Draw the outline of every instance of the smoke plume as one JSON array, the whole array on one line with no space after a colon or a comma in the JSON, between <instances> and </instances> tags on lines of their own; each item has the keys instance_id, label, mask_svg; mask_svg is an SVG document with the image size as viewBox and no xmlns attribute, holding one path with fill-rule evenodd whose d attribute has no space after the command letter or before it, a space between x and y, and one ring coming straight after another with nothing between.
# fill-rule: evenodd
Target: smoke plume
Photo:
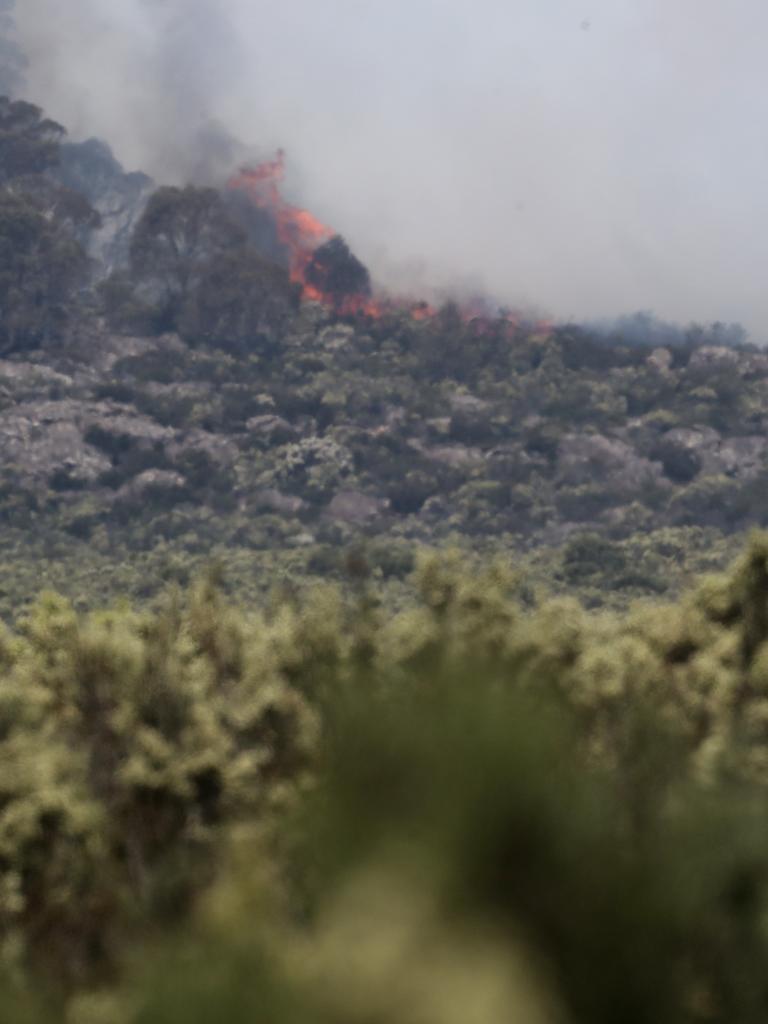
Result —
<instances>
[{"instance_id":1,"label":"smoke plume","mask_svg":"<svg viewBox=\"0 0 768 1024\"><path fill-rule=\"evenodd\" d=\"M607 317L646 308L669 320L742 320L758 342L768 337L768 298L763 279L768 252L765 124L768 95L764 42L768 34L768 6L761 0L553 0L545 5L535 0L281 0L280 4L233 0L25 0L15 17L29 63L27 94L79 136L106 137L123 161L168 182L222 173L249 153L264 158L281 146L288 150L288 195L342 233L380 281L418 293L429 284L490 294L506 305L540 309L565 318Z\"/></svg>"},{"instance_id":2,"label":"smoke plume","mask_svg":"<svg viewBox=\"0 0 768 1024\"><path fill-rule=\"evenodd\" d=\"M15 97L24 86L24 74L26 67L26 60L18 44L16 36L16 26L13 14L16 0L0 0L0 94Z\"/></svg>"}]
</instances>

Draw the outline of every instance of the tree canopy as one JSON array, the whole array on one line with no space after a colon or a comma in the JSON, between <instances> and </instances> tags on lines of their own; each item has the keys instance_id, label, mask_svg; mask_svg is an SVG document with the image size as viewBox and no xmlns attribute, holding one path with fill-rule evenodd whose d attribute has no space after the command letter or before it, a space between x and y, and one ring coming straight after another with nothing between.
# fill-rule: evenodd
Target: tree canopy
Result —
<instances>
[{"instance_id":1,"label":"tree canopy","mask_svg":"<svg viewBox=\"0 0 768 1024\"><path fill-rule=\"evenodd\" d=\"M131 270L134 280L145 287L147 295L156 302L166 306L171 317L175 318L193 288L200 280L203 272L216 257L228 254L245 246L245 234L231 219L216 189L189 187L162 187L153 194L133 235L130 252Z\"/></svg>"},{"instance_id":2,"label":"tree canopy","mask_svg":"<svg viewBox=\"0 0 768 1024\"><path fill-rule=\"evenodd\" d=\"M39 107L24 101L15 101L3 96L0 100L0 183L22 175L40 173L56 165L58 161L60 144L66 132L61 125L45 116Z\"/></svg>"},{"instance_id":3,"label":"tree canopy","mask_svg":"<svg viewBox=\"0 0 768 1024\"><path fill-rule=\"evenodd\" d=\"M55 220L50 219L27 197L6 190L0 191L0 351L7 352L47 342L58 335L73 311L72 305L78 289L86 280L88 261L82 248L65 227Z\"/></svg>"},{"instance_id":4,"label":"tree canopy","mask_svg":"<svg viewBox=\"0 0 768 1024\"><path fill-rule=\"evenodd\" d=\"M290 283L287 271L263 259L250 249L223 254L211 260L200 272L199 279L183 305L178 324L180 335L191 342L204 342L240 352L254 351L284 325L289 314L297 305L297 289Z\"/></svg>"}]
</instances>

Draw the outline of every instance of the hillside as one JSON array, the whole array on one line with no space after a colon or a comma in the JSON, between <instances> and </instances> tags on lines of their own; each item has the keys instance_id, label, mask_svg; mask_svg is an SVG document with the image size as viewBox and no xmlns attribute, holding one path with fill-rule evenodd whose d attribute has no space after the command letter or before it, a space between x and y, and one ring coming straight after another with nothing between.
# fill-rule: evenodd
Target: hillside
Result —
<instances>
[{"instance_id":1,"label":"hillside","mask_svg":"<svg viewBox=\"0 0 768 1024\"><path fill-rule=\"evenodd\" d=\"M231 585L246 596L301 579L363 571L392 584L408 575L417 545L461 546L482 558L495 553L527 571L529 584L574 590L592 605L674 590L693 572L725 564L744 530L768 519L768 356L725 325L679 329L638 314L610 328L536 322L479 304L432 306L376 294L366 270L340 238L283 199L278 190L281 162L267 164L220 187L157 188L145 175L125 174L102 143L66 144L64 131L29 104L2 101L0 109L0 301L6 311L0 342L0 554L6 573L0 608L5 614L47 584L89 603L114 593L147 598L170 580L184 582L211 559L220 562Z\"/></svg>"},{"instance_id":2,"label":"hillside","mask_svg":"<svg viewBox=\"0 0 768 1024\"><path fill-rule=\"evenodd\" d=\"M23 1024L486 1024L763 1024L768 1008L768 537L768 498L768 355L732 324L674 326L642 313L608 324L556 323L475 299L386 294L341 235L293 202L284 185L285 153L192 185L168 186L122 168L103 141L74 142L35 105L0 98L0 1020Z\"/></svg>"}]
</instances>

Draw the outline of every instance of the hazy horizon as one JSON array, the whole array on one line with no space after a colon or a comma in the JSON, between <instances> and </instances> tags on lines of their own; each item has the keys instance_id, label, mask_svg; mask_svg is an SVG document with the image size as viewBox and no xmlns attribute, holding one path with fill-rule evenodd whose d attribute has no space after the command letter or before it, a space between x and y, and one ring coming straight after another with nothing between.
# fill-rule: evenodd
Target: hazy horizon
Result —
<instances>
[{"instance_id":1,"label":"hazy horizon","mask_svg":"<svg viewBox=\"0 0 768 1024\"><path fill-rule=\"evenodd\" d=\"M322 4L291 0L267 9L242 0L110 0L109 9L95 0L26 0L16 11L20 44L30 59L25 94L67 125L74 137L101 136L129 168L141 168L165 181L181 181L215 160L212 144L227 134L266 157L280 145L288 151L291 196L343 233L380 282L419 291L432 286L488 292L501 302L567 317L596 318L643 310L677 321L741 321L759 343L768 339L768 301L761 277L768 247L764 231L766 148L760 129L768 98L763 42L768 31L768 7L753 0L680 0L673 6L657 0L567 0L504 2L329 0Z\"/></svg>"}]
</instances>

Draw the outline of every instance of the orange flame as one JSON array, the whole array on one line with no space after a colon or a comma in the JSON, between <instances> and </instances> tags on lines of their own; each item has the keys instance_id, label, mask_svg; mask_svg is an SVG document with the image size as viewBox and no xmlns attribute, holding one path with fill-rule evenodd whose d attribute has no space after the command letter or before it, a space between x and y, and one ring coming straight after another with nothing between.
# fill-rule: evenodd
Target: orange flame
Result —
<instances>
[{"instance_id":1,"label":"orange flame","mask_svg":"<svg viewBox=\"0 0 768 1024\"><path fill-rule=\"evenodd\" d=\"M318 247L332 238L337 233L307 210L292 205L283 198L282 187L285 177L285 152L279 149L274 160L264 162L252 168L244 168L229 180L227 187L243 191L257 207L269 213L275 222L278 239L288 254L290 280L300 286L303 299L334 306L336 313L347 316L361 314L378 319L386 313L401 310L407 303L361 295L348 296L340 302L307 281L306 274L314 252ZM436 311L425 302L413 304L411 312L415 320L429 319Z\"/></svg>"},{"instance_id":2,"label":"orange flame","mask_svg":"<svg viewBox=\"0 0 768 1024\"><path fill-rule=\"evenodd\" d=\"M401 297L357 295L347 296L340 302L307 281L306 274L315 250L337 233L307 210L292 205L283 198L282 189L285 177L285 153L281 148L274 159L249 168L244 168L229 180L228 187L243 191L255 206L271 215L275 223L278 238L288 255L290 281L300 286L303 299L333 307L338 314L345 316L365 315L377 319L388 313L409 312L415 322L431 321L439 311L427 301L414 302ZM465 324L473 323L476 333L483 334L493 321L503 321L511 338L522 322L515 314L492 313L487 302L479 300L465 303L458 311ZM550 334L553 325L543 320L540 326L541 333Z\"/></svg>"},{"instance_id":3,"label":"orange flame","mask_svg":"<svg viewBox=\"0 0 768 1024\"><path fill-rule=\"evenodd\" d=\"M282 196L281 188L285 175L285 155L283 150L279 150L274 160L265 162L253 168L245 168L229 180L229 187L242 190L257 207L270 213L275 221L279 241L287 251L289 259L289 271L292 282L301 285L303 297L317 301L326 301L321 292L306 282L305 273L316 248L334 236L334 231L316 218L308 211L287 203Z\"/></svg>"}]
</instances>

